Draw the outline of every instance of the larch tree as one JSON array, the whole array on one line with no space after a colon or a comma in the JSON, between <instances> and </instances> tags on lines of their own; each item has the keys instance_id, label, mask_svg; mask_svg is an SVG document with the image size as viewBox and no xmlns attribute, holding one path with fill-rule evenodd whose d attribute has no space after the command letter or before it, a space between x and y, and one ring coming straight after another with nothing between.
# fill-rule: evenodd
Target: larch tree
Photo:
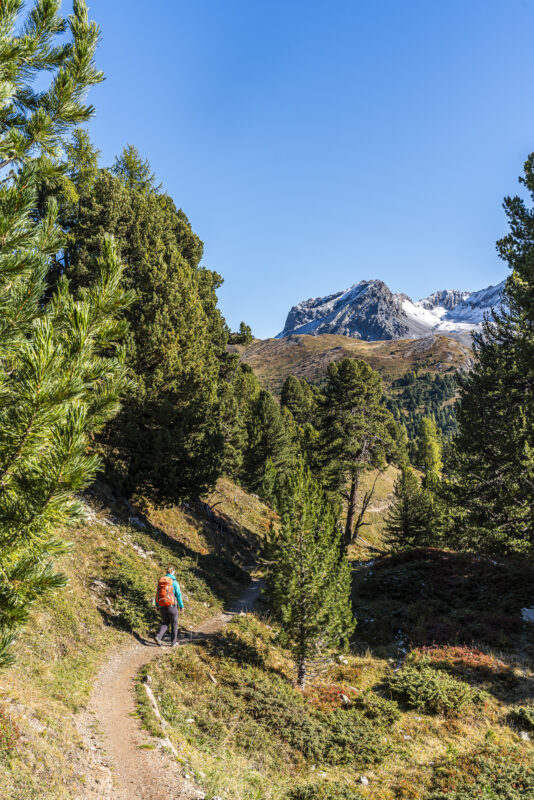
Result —
<instances>
[{"instance_id":1,"label":"larch tree","mask_svg":"<svg viewBox=\"0 0 534 800\"><path fill-rule=\"evenodd\" d=\"M0 491L0 665L10 661L9 647L18 627L26 621L33 602L66 582L54 569L54 559L67 548L60 536L61 528L80 515L83 506L75 494L85 488L99 468L99 460L89 449L91 439L118 410L120 394L128 388L120 342L126 331L123 315L132 298L122 290L123 274L113 241L104 239L94 267L94 283L74 297L65 279L58 281L55 292L49 296L46 283L51 263L63 244L57 222L57 204L51 199L38 215L38 186L60 180L63 173L58 163L66 134L75 126L89 119L93 109L84 102L86 90L103 79L93 62L99 34L97 25L89 20L85 2L74 0L73 14L66 20L59 15L60 0L37 0L24 14L23 0L4 0L0 5L0 217ZM48 76L48 87L35 89Z\"/></svg>"},{"instance_id":2,"label":"larch tree","mask_svg":"<svg viewBox=\"0 0 534 800\"><path fill-rule=\"evenodd\" d=\"M281 624L281 640L290 647L296 663L298 686L305 687L310 665L325 657L331 650L348 643L355 626L351 606L351 580L350 569L334 511L323 490L301 463L291 472L279 497L278 504L280 523L272 533L270 550L271 566L268 581L273 610Z\"/></svg>"},{"instance_id":3,"label":"larch tree","mask_svg":"<svg viewBox=\"0 0 534 800\"><path fill-rule=\"evenodd\" d=\"M439 480L443 468L442 455L442 447L438 430L435 421L429 417L423 417L420 422L417 441L416 466L425 473L425 484L429 486L435 485Z\"/></svg>"}]
</instances>

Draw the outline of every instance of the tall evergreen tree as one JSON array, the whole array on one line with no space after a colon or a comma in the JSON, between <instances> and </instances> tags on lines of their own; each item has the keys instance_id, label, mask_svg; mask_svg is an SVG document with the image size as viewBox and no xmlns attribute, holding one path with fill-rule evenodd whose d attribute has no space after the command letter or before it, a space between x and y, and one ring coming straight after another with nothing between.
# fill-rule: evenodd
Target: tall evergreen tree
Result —
<instances>
[{"instance_id":1,"label":"tall evergreen tree","mask_svg":"<svg viewBox=\"0 0 534 800\"><path fill-rule=\"evenodd\" d=\"M335 514L324 493L301 463L289 477L279 500L280 525L272 539L271 548L272 568L268 579L273 609L282 624L282 642L289 644L297 665L297 678L299 686L305 686L309 664L342 643L347 643L354 629L350 598L350 568L343 548Z\"/></svg>"},{"instance_id":2,"label":"tall evergreen tree","mask_svg":"<svg viewBox=\"0 0 534 800\"><path fill-rule=\"evenodd\" d=\"M324 478L329 489L342 497L347 504L344 540L346 547L352 542L372 496L372 489L359 498L360 481L365 472L384 467L387 454L393 449L392 430L395 426L391 415L384 405L381 377L364 361L347 358L329 365L324 395L322 403L320 451Z\"/></svg>"},{"instance_id":3,"label":"tall evergreen tree","mask_svg":"<svg viewBox=\"0 0 534 800\"><path fill-rule=\"evenodd\" d=\"M421 487L419 479L411 467L404 467L395 481L394 490L394 501L386 518L386 541L394 550L429 544L428 534L432 519L432 500L428 491Z\"/></svg>"},{"instance_id":4,"label":"tall evergreen tree","mask_svg":"<svg viewBox=\"0 0 534 800\"><path fill-rule=\"evenodd\" d=\"M281 392L280 402L282 407L288 408L296 422L299 426L303 426L307 423L311 423L316 422L318 395L306 380L297 378L295 376L289 375L284 382Z\"/></svg>"},{"instance_id":5,"label":"tall evergreen tree","mask_svg":"<svg viewBox=\"0 0 534 800\"><path fill-rule=\"evenodd\" d=\"M504 310L487 319L480 334L475 335L473 345L475 360L473 370L463 378L457 415L459 430L456 440L451 490L461 509L456 525L456 534L461 545L493 552L531 552L534 547L534 208L518 196L505 198L504 205L511 231L496 244L500 256L507 261L512 271L506 283L503 296ZM534 201L534 153L528 157L520 181Z\"/></svg>"},{"instance_id":6,"label":"tall evergreen tree","mask_svg":"<svg viewBox=\"0 0 534 800\"><path fill-rule=\"evenodd\" d=\"M176 503L205 491L220 474L223 446L218 395L219 375L226 348L225 324L217 307L216 289L220 282L219 275L198 267L203 247L183 213L178 211L170 197L147 188L144 167L138 182L135 170L122 166L115 176L102 169L88 192L81 194L64 269L74 285L85 285L91 280L94 254L100 249L106 230L114 234L123 260L128 266L125 285L135 291L136 299L129 314L130 334L126 343L127 360L138 387L124 405L120 415L106 430L100 441L106 460L108 476L116 487L127 494L141 493L159 504Z\"/></svg>"},{"instance_id":7,"label":"tall evergreen tree","mask_svg":"<svg viewBox=\"0 0 534 800\"><path fill-rule=\"evenodd\" d=\"M21 27L22 0L5 0L0 6L0 165L3 172L0 188L0 513L0 665L9 662L8 647L18 626L26 621L32 603L66 580L54 571L54 558L66 549L57 532L80 513L81 505L74 495L87 485L100 465L97 457L88 453L90 439L118 409L119 395L127 386L120 345L126 326L120 318L132 298L122 291L122 270L112 241L102 241L102 256L94 269L95 282L75 299L64 279L46 302L46 278L52 260L63 244L56 225L57 205L49 200L38 220L37 187L60 179L64 173L56 158L71 127L91 118L92 107L84 104L85 90L103 78L93 65L98 27L89 21L85 2L74 0L74 12L66 22L59 15L59 0L37 0L27 12ZM32 87L48 73L50 85L38 93ZM69 28L71 42L55 38Z\"/></svg>"},{"instance_id":8,"label":"tall evergreen tree","mask_svg":"<svg viewBox=\"0 0 534 800\"><path fill-rule=\"evenodd\" d=\"M266 468L272 473L273 467L280 477L287 472L293 455L289 435L280 409L274 398L267 390L261 389L253 406L249 417L247 450L245 454L243 476L246 485L254 491L259 492L264 484Z\"/></svg>"},{"instance_id":9,"label":"tall evergreen tree","mask_svg":"<svg viewBox=\"0 0 534 800\"><path fill-rule=\"evenodd\" d=\"M230 344L241 344L246 346L252 343L254 337L252 333L251 327L242 321L239 328L238 332L232 333L230 334L229 341Z\"/></svg>"}]
</instances>

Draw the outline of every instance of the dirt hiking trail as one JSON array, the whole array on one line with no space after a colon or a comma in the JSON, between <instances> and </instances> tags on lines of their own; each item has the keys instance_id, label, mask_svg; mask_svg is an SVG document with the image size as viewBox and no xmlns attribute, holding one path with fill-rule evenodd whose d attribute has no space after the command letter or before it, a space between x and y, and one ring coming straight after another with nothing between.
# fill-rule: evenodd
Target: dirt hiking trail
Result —
<instances>
[{"instance_id":1,"label":"dirt hiking trail","mask_svg":"<svg viewBox=\"0 0 534 800\"><path fill-rule=\"evenodd\" d=\"M136 640L129 645L114 652L103 666L96 679L92 697L87 710L78 716L78 728L87 748L87 763L80 766L85 772L85 785L75 800L191 800L205 797L185 776L182 766L170 756L163 739L156 739L141 727L138 718L134 716L135 708L134 683L140 669L155 658L164 657L173 650L165 645L159 649L153 641L146 645ZM208 634L217 633L237 614L252 610L262 587L261 581L253 579L242 597L228 610L210 619L191 631L181 629L179 645L184 646ZM154 749L143 749L148 744Z\"/></svg>"}]
</instances>

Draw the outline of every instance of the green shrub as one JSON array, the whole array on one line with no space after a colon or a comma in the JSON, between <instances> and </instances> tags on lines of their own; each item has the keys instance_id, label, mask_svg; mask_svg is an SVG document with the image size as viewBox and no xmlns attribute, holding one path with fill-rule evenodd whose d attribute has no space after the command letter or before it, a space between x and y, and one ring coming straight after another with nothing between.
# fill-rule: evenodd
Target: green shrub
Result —
<instances>
[{"instance_id":1,"label":"green shrub","mask_svg":"<svg viewBox=\"0 0 534 800\"><path fill-rule=\"evenodd\" d=\"M259 724L275 731L277 735L308 758L322 760L324 753L324 731L320 719L310 714L303 698L288 682L276 676L262 676L244 684L234 683L235 693L245 701L247 715L251 716Z\"/></svg>"},{"instance_id":2,"label":"green shrub","mask_svg":"<svg viewBox=\"0 0 534 800\"><path fill-rule=\"evenodd\" d=\"M328 714L322 712L320 715L323 726L323 760L328 763L338 765L350 764L353 768L361 769L370 764L380 763L392 748L384 741L383 731L358 710L350 709L337 709Z\"/></svg>"},{"instance_id":3,"label":"green shrub","mask_svg":"<svg viewBox=\"0 0 534 800\"><path fill-rule=\"evenodd\" d=\"M365 796L361 793L350 788L331 783L326 784L311 784L294 788L286 797L286 800L360 800Z\"/></svg>"},{"instance_id":4,"label":"green shrub","mask_svg":"<svg viewBox=\"0 0 534 800\"><path fill-rule=\"evenodd\" d=\"M509 720L524 730L534 731L534 701L532 700L523 705L519 705L512 707L509 716Z\"/></svg>"},{"instance_id":5,"label":"green shrub","mask_svg":"<svg viewBox=\"0 0 534 800\"><path fill-rule=\"evenodd\" d=\"M272 676L256 678L253 682L235 686L235 692L246 701L247 713L261 725L269 729L308 759L331 764L350 764L357 768L381 761L389 750L379 726L375 724L356 708L338 708L329 713L315 711L293 687L281 678Z\"/></svg>"},{"instance_id":6,"label":"green shrub","mask_svg":"<svg viewBox=\"0 0 534 800\"><path fill-rule=\"evenodd\" d=\"M464 755L438 766L426 800L478 800L483 797L489 800L531 800L534 796L534 756L532 752L517 748L510 748L504 751L495 747L487 747L477 752Z\"/></svg>"},{"instance_id":7,"label":"green shrub","mask_svg":"<svg viewBox=\"0 0 534 800\"><path fill-rule=\"evenodd\" d=\"M401 713L396 702L383 697L370 690L360 693L360 694L351 700L356 707L361 709L367 718L373 720L379 725L383 727L389 727L401 718Z\"/></svg>"},{"instance_id":8,"label":"green shrub","mask_svg":"<svg viewBox=\"0 0 534 800\"><path fill-rule=\"evenodd\" d=\"M407 664L389 678L388 687L393 697L402 702L408 707L427 713L455 714L467 707L480 703L484 696L482 692L475 690L466 683L444 672L425 665L414 666Z\"/></svg>"}]
</instances>

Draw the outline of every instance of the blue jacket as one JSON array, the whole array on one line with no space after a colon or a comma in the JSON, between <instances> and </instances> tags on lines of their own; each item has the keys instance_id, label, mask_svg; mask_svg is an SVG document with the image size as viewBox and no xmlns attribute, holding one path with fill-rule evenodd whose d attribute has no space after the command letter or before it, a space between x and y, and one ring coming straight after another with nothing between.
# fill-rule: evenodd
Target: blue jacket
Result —
<instances>
[{"instance_id":1,"label":"blue jacket","mask_svg":"<svg viewBox=\"0 0 534 800\"><path fill-rule=\"evenodd\" d=\"M175 576L167 572L166 577L170 577L172 579L173 591L175 599L177 602L179 607L183 610L184 606L180 587L177 581Z\"/></svg>"},{"instance_id":2,"label":"blue jacket","mask_svg":"<svg viewBox=\"0 0 534 800\"><path fill-rule=\"evenodd\" d=\"M167 576L172 578L174 595L181 610L183 610L184 606L180 587L174 575L167 573Z\"/></svg>"}]
</instances>

